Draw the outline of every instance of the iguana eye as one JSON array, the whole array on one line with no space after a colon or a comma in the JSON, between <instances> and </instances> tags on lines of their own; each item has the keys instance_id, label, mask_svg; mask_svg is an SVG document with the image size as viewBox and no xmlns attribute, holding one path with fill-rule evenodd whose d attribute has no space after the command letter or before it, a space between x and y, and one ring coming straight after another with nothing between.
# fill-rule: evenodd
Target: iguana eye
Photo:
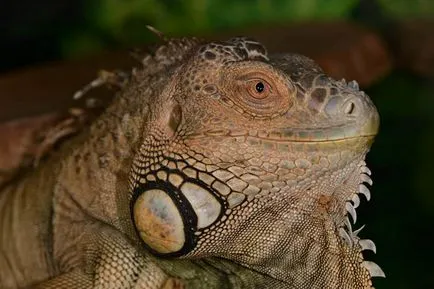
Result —
<instances>
[{"instance_id":1,"label":"iguana eye","mask_svg":"<svg viewBox=\"0 0 434 289\"><path fill-rule=\"evenodd\" d=\"M236 111L245 115L249 115L258 118L270 118L276 116L285 112L292 107L295 93L295 88L289 79L279 71L274 69L265 63L257 62L236 63L229 66L221 72L221 83L220 87L223 103L228 104ZM231 100L225 102L225 98Z\"/></svg>"},{"instance_id":2,"label":"iguana eye","mask_svg":"<svg viewBox=\"0 0 434 289\"><path fill-rule=\"evenodd\" d=\"M265 81L263 80L254 80L256 79L247 81L246 86L247 84L247 90L250 95L251 96L256 99L264 99L268 97L270 95L271 91L270 85Z\"/></svg>"}]
</instances>

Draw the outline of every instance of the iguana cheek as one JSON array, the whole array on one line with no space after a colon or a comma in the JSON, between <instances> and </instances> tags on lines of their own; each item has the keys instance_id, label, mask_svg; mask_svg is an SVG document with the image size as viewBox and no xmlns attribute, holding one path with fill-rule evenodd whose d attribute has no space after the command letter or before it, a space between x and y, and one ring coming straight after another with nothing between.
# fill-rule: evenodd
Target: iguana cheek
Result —
<instances>
[{"instance_id":1,"label":"iguana cheek","mask_svg":"<svg viewBox=\"0 0 434 289\"><path fill-rule=\"evenodd\" d=\"M143 242L156 254L168 256L182 256L194 249L197 242L197 237L200 231L205 230L212 226L222 215L224 208L222 202L218 200L210 188L195 182L186 180L181 175L174 173L170 173L167 179L167 173L163 176L163 171L157 171L156 176L163 177L168 183L156 179L139 188L136 192L137 197L133 199L132 213L136 228Z\"/></svg>"},{"instance_id":2,"label":"iguana cheek","mask_svg":"<svg viewBox=\"0 0 434 289\"><path fill-rule=\"evenodd\" d=\"M144 192L138 197L134 205L133 212L137 230L138 230L141 237L146 244L158 253L165 254L176 252L183 248L185 241L184 225L183 220L177 207L165 191L158 189L152 189Z\"/></svg>"}]
</instances>

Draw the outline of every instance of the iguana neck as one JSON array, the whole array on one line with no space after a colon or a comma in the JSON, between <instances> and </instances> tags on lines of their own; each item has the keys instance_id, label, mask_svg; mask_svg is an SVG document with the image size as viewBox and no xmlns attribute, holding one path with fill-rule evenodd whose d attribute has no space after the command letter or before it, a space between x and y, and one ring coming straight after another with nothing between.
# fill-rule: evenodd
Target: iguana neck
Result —
<instances>
[{"instance_id":1,"label":"iguana neck","mask_svg":"<svg viewBox=\"0 0 434 289\"><path fill-rule=\"evenodd\" d=\"M55 220L54 224L55 236L62 236L58 231L64 232L72 238L78 238L82 232L70 230L66 224L72 221L79 222L88 219L95 220L95 224L105 223L115 227L122 232L134 237L129 210L128 197L128 181L127 177L130 167L130 163L136 147L142 135L143 122L147 120L148 110L148 99L140 96L139 86L133 89L127 89L120 95L116 96L109 108L85 131L74 140L66 144L63 153L63 158L58 176L53 204ZM131 94L139 95L133 98Z\"/></svg>"},{"instance_id":2,"label":"iguana neck","mask_svg":"<svg viewBox=\"0 0 434 289\"><path fill-rule=\"evenodd\" d=\"M95 227L100 221L115 227L130 237L132 241L141 244L137 237L131 221L129 209L128 175L132 160L143 134L144 121L148 112L147 104L142 100L118 96L108 110L85 132L74 140L80 144L69 152L62 164L58 179L59 194L55 196L54 206L56 214L55 228L66 231L62 234L54 234L68 238L79 238L80 232L75 232L69 227L62 226L64 220L72 216L79 222L81 218L91 218L95 220ZM208 288L218 288L222 284L226 284L227 288L257 288L260 283L265 287L273 283L274 288L288 288L286 284L271 277L225 259L214 258L201 260L191 260L159 259L158 263L169 275L187 280L187 284L194 286L202 286L205 279ZM59 258L70 255L67 251L58 253ZM70 209L74 209L74 214L66 214ZM59 239L57 243L64 242Z\"/></svg>"}]
</instances>

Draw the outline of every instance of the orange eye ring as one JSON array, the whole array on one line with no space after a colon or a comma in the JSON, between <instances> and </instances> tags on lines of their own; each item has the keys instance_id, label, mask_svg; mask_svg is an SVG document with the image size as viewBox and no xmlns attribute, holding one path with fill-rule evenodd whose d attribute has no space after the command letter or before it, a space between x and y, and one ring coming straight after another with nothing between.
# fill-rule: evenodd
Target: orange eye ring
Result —
<instances>
[{"instance_id":1,"label":"orange eye ring","mask_svg":"<svg viewBox=\"0 0 434 289\"><path fill-rule=\"evenodd\" d=\"M239 113L248 114L256 118L270 118L283 113L292 107L295 90L290 81L284 76L277 71L268 68L268 64L256 63L254 68L248 62L243 65L236 64L235 68L225 70L222 74L222 94L231 100L231 104Z\"/></svg>"},{"instance_id":2,"label":"orange eye ring","mask_svg":"<svg viewBox=\"0 0 434 289\"><path fill-rule=\"evenodd\" d=\"M250 96L256 99L264 99L271 95L271 87L265 80L259 79L253 79L246 82L246 89Z\"/></svg>"}]
</instances>

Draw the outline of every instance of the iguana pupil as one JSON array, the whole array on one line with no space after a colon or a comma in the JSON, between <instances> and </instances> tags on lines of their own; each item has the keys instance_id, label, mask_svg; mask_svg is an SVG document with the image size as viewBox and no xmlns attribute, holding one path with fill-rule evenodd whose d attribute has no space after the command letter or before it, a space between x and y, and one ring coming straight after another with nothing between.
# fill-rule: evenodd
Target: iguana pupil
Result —
<instances>
[{"instance_id":1,"label":"iguana pupil","mask_svg":"<svg viewBox=\"0 0 434 289\"><path fill-rule=\"evenodd\" d=\"M262 93L264 89L265 88L263 83L262 82L258 82L256 85L256 87L255 87L257 92L260 93Z\"/></svg>"}]
</instances>

